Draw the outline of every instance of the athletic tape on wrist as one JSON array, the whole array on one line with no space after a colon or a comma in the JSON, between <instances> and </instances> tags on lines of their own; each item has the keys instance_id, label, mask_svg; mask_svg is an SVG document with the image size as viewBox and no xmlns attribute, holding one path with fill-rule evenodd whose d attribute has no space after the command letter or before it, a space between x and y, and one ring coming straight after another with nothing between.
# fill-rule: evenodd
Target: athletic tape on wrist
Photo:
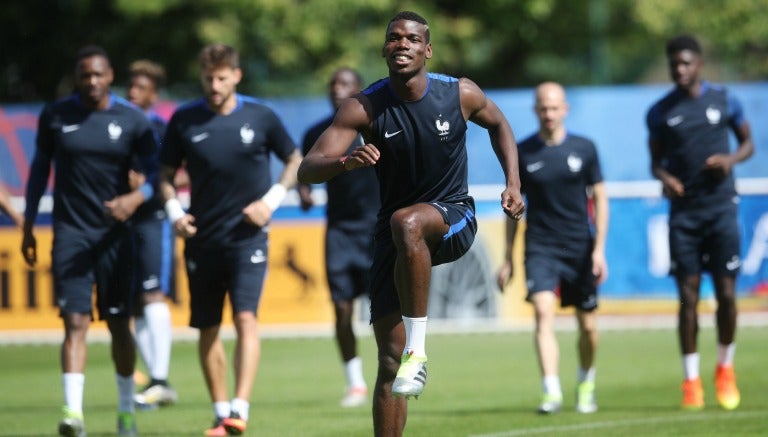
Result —
<instances>
[{"instance_id":1,"label":"athletic tape on wrist","mask_svg":"<svg viewBox=\"0 0 768 437\"><path fill-rule=\"evenodd\" d=\"M186 215L186 213L182 207L178 199L173 198L165 202L164 208L170 222L174 223Z\"/></svg>"},{"instance_id":2,"label":"athletic tape on wrist","mask_svg":"<svg viewBox=\"0 0 768 437\"><path fill-rule=\"evenodd\" d=\"M263 196L261 200L265 202L271 211L275 211L280 205L287 193L286 187L278 183L272 186L267 193Z\"/></svg>"}]
</instances>

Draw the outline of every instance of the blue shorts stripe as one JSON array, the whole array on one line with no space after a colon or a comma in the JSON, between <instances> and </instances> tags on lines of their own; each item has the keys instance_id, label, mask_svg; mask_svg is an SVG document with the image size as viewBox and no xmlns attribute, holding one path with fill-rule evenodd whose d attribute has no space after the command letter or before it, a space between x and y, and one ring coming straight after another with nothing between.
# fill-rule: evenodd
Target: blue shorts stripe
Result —
<instances>
[{"instance_id":1,"label":"blue shorts stripe","mask_svg":"<svg viewBox=\"0 0 768 437\"><path fill-rule=\"evenodd\" d=\"M160 273L161 288L166 294L170 293L172 269L173 267L173 260L175 237L169 220L163 220L162 225L161 268Z\"/></svg>"},{"instance_id":2,"label":"blue shorts stripe","mask_svg":"<svg viewBox=\"0 0 768 437\"><path fill-rule=\"evenodd\" d=\"M443 240L448 240L454 235L460 232L471 222L474 217L474 213L471 209L467 209L465 213L463 218L457 223L451 225L447 233L443 236Z\"/></svg>"}]
</instances>

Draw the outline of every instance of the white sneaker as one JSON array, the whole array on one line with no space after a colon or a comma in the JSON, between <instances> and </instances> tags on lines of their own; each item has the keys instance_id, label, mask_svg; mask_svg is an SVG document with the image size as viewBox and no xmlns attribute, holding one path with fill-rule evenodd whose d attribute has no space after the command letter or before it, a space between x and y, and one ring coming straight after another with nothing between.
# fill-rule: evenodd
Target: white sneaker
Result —
<instances>
[{"instance_id":1,"label":"white sneaker","mask_svg":"<svg viewBox=\"0 0 768 437\"><path fill-rule=\"evenodd\" d=\"M347 390L345 395L340 402L340 406L344 408L351 408L361 406L367 403L368 397L368 391L366 387L352 387Z\"/></svg>"},{"instance_id":2,"label":"white sneaker","mask_svg":"<svg viewBox=\"0 0 768 437\"><path fill-rule=\"evenodd\" d=\"M150 408L159 405L163 406L175 403L178 399L177 393L174 389L166 385L156 384L148 387L138 393L134 394L134 403L141 408Z\"/></svg>"},{"instance_id":3,"label":"white sneaker","mask_svg":"<svg viewBox=\"0 0 768 437\"><path fill-rule=\"evenodd\" d=\"M542 401L537 411L541 414L554 414L559 412L562 408L562 394L559 395L555 394L545 393L542 398Z\"/></svg>"},{"instance_id":4,"label":"white sneaker","mask_svg":"<svg viewBox=\"0 0 768 437\"><path fill-rule=\"evenodd\" d=\"M422 357L416 356L411 352L401 357L401 364L396 377L393 383L392 390L393 396L402 396L406 398L414 397L418 398L422 393L426 384L427 374L426 364L427 360L426 356Z\"/></svg>"},{"instance_id":5,"label":"white sneaker","mask_svg":"<svg viewBox=\"0 0 768 437\"><path fill-rule=\"evenodd\" d=\"M596 412L598 408L595 399L595 386L594 382L583 382L577 385L577 398L576 411L583 414L590 414Z\"/></svg>"},{"instance_id":6,"label":"white sneaker","mask_svg":"<svg viewBox=\"0 0 768 437\"><path fill-rule=\"evenodd\" d=\"M73 412L64 406L63 410L64 416L58 424L58 435L65 437L85 437L86 435L85 427L82 414Z\"/></svg>"}]
</instances>

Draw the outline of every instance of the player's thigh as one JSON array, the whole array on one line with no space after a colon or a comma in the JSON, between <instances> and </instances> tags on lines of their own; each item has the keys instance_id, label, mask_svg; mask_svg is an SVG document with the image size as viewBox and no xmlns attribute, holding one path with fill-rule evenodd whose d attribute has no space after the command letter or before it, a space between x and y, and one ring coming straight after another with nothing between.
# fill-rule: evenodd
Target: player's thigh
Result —
<instances>
[{"instance_id":1,"label":"player's thigh","mask_svg":"<svg viewBox=\"0 0 768 437\"><path fill-rule=\"evenodd\" d=\"M701 272L703 267L702 260L702 247L704 235L703 223L700 216L690 212L680 211L671 214L669 224L669 242L671 265L671 273L677 277L697 275Z\"/></svg>"},{"instance_id":2,"label":"player's thigh","mask_svg":"<svg viewBox=\"0 0 768 437\"><path fill-rule=\"evenodd\" d=\"M372 258L372 238L369 231L355 232L339 228L329 227L326 233L326 242L325 257L326 275L333 302L351 300L360 295L367 292L368 282Z\"/></svg>"},{"instance_id":3,"label":"player's thigh","mask_svg":"<svg viewBox=\"0 0 768 437\"><path fill-rule=\"evenodd\" d=\"M544 251L526 251L524 264L525 268L527 295L526 293L526 300L532 302L535 294L545 292L554 292L558 289L560 281L560 273L556 257Z\"/></svg>"},{"instance_id":4,"label":"player's thigh","mask_svg":"<svg viewBox=\"0 0 768 437\"><path fill-rule=\"evenodd\" d=\"M476 235L477 229L477 222L474 211L474 206L470 203L457 203L436 202L428 204L437 210L442 216L444 221L448 226L447 232L441 236L441 240L437 248L432 257L432 265L434 266L454 261L466 253L471 247Z\"/></svg>"},{"instance_id":5,"label":"player's thigh","mask_svg":"<svg viewBox=\"0 0 768 437\"><path fill-rule=\"evenodd\" d=\"M562 260L562 271L561 275L562 279L560 284L561 306L564 307L573 306L583 311L588 312L593 311L598 307L597 282L593 272L591 254L592 247L591 242L588 245L586 242L578 253L574 253L566 259Z\"/></svg>"},{"instance_id":6,"label":"player's thigh","mask_svg":"<svg viewBox=\"0 0 768 437\"><path fill-rule=\"evenodd\" d=\"M228 284L228 272L225 266L227 261L225 257L226 253L224 249L213 249L194 246L187 244L184 251L190 296L190 327L203 329L220 324L222 320L222 312Z\"/></svg>"},{"instance_id":7,"label":"player's thigh","mask_svg":"<svg viewBox=\"0 0 768 437\"><path fill-rule=\"evenodd\" d=\"M143 293L161 291L167 295L171 288L170 284L173 270L173 262L175 239L170 223L166 220L160 220L152 219L136 224L133 230L134 255L133 262L134 269L133 276L135 283L135 290L139 293Z\"/></svg>"},{"instance_id":8,"label":"player's thigh","mask_svg":"<svg viewBox=\"0 0 768 437\"><path fill-rule=\"evenodd\" d=\"M394 277L394 267L397 254L393 243L388 233L376 239L374 245L374 252L370 276L370 285L369 290L370 296L371 322L373 323L395 312L400 313L400 303L395 284Z\"/></svg>"},{"instance_id":9,"label":"player's thigh","mask_svg":"<svg viewBox=\"0 0 768 437\"><path fill-rule=\"evenodd\" d=\"M233 314L246 311L257 314L267 270L268 246L266 234L260 233L257 237L238 247L228 250L228 257L229 276L228 281L230 285L229 295L232 306Z\"/></svg>"},{"instance_id":10,"label":"player's thigh","mask_svg":"<svg viewBox=\"0 0 768 437\"><path fill-rule=\"evenodd\" d=\"M726 209L714 215L708 227L709 231L706 239L704 243L704 250L708 257L707 268L714 276L731 276L737 274L741 265L740 254L740 237L737 211L734 204L733 208Z\"/></svg>"},{"instance_id":11,"label":"player's thigh","mask_svg":"<svg viewBox=\"0 0 768 437\"><path fill-rule=\"evenodd\" d=\"M92 313L92 303L93 285L95 281L95 275L94 242L81 233L71 229L63 228L55 228L53 233L52 256L52 271L56 303L62 314L71 313Z\"/></svg>"},{"instance_id":12,"label":"player's thigh","mask_svg":"<svg viewBox=\"0 0 768 437\"><path fill-rule=\"evenodd\" d=\"M95 255L95 268L97 299L100 318L117 317L127 317L131 315L133 301L131 287L131 263L132 253L130 228L122 224L114 226L110 232L97 244Z\"/></svg>"}]
</instances>

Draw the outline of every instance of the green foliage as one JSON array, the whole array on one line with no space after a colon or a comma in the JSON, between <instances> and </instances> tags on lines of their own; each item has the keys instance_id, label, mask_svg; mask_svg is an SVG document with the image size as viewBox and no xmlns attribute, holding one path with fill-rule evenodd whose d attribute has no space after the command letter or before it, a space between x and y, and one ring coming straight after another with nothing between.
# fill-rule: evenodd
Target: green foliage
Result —
<instances>
[{"instance_id":1,"label":"green foliage","mask_svg":"<svg viewBox=\"0 0 768 437\"><path fill-rule=\"evenodd\" d=\"M424 396L410 402L406 436L561 436L682 436L763 435L765 431L765 412L768 407L768 375L765 371L765 346L768 336L764 327L741 327L738 334L738 351L735 363L743 401L737 411L725 412L716 407L712 377L716 357L714 329L702 328L699 340L706 409L696 414L679 410L681 372L676 335L673 329L603 330L597 364L597 393L600 410L593 415L575 414L573 396L576 374L576 332L558 332L561 355L560 375L566 396L563 413L545 418L534 413L540 396L540 381L530 332L429 334L428 338L429 380ZM334 340L327 338L265 338L262 345L262 360L252 396L249 435L278 436L372 436L370 407L346 410L337 407L343 391L343 374ZM30 436L53 435L63 401L58 360L58 345L0 345L2 360L0 376L0 436ZM158 411L138 412L139 431L145 436L199 436L212 420L212 411L197 358L195 342L179 341L174 343L170 380L179 393L178 404ZM114 372L107 343L90 344L84 399L85 417L89 435L110 435L114 432L117 398ZM375 375L375 345L372 337L361 331L360 348L366 379L372 388ZM231 358L233 342L224 342Z\"/></svg>"},{"instance_id":2,"label":"green foliage","mask_svg":"<svg viewBox=\"0 0 768 437\"><path fill-rule=\"evenodd\" d=\"M434 52L429 69L457 76L469 76L484 88L531 86L547 78L569 85L630 83L661 77L652 73L664 68L663 41L670 36L685 31L696 32L707 45L709 63L722 63L723 79L756 80L768 75L768 26L764 26L768 0L713 0L692 4L683 0L514 0L446 0L439 2L387 0L78 0L5 2L0 19L0 34L3 38L0 101L48 100L71 90L72 54L85 43L97 43L107 48L116 69L118 84L124 83L127 63L142 56L164 63L169 74L169 91L180 99L199 94L196 54L208 42L226 42L241 50L245 76L240 92L271 96L324 94L329 73L342 64L358 68L369 82L387 74L380 52L387 22L398 10L411 9L421 13L431 24Z\"/></svg>"},{"instance_id":3,"label":"green foliage","mask_svg":"<svg viewBox=\"0 0 768 437\"><path fill-rule=\"evenodd\" d=\"M726 64L738 66L738 72L726 79L734 80L754 78L765 78L768 73L768 26L766 26L766 13L768 9L768 0L712 0L693 3L683 0L644 0L635 3L635 14L639 22L644 25L652 36L664 39L679 33L690 33L698 37L704 45L705 57L709 59L720 59Z\"/></svg>"}]
</instances>

